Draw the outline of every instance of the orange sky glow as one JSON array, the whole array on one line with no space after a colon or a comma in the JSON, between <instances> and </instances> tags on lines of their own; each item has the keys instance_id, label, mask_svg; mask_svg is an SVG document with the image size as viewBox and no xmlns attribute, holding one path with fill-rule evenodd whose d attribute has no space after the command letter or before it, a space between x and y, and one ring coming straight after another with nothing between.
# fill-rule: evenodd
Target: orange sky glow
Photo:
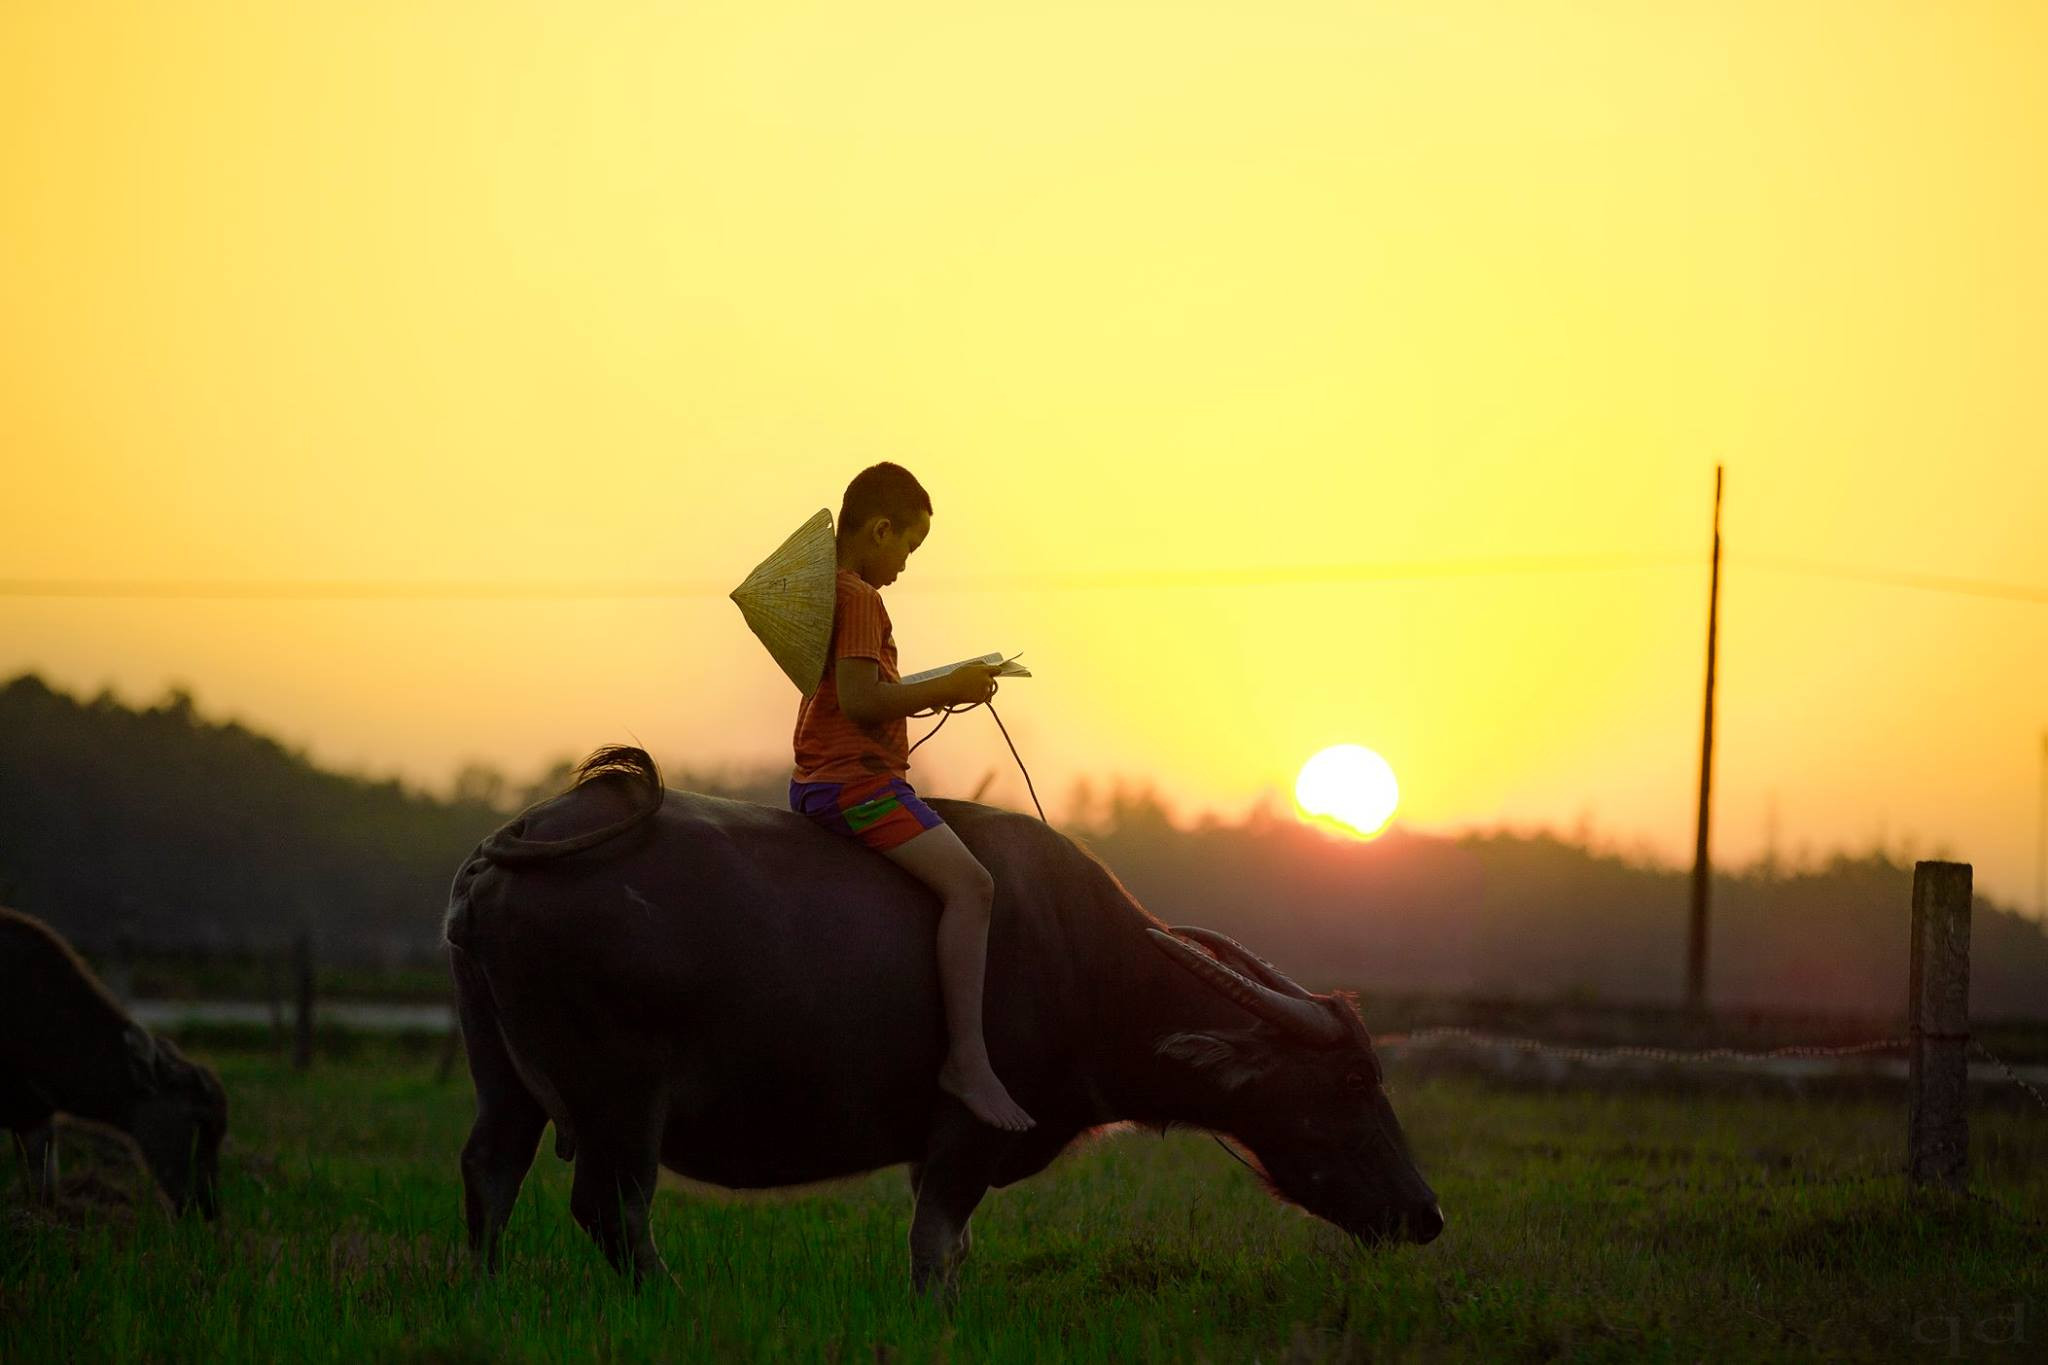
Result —
<instances>
[{"instance_id":1,"label":"orange sky glow","mask_svg":"<svg viewBox=\"0 0 2048 1365\"><path fill-rule=\"evenodd\" d=\"M1036 676L1004 684L997 705L1055 819L1078 779L1150 781L1183 816L1285 801L1307 756L1349 742L1384 754L1401 782L1400 828L1586 823L1609 845L1690 859L1714 465L1727 468L1716 853L1731 862L1881 841L1976 863L1980 889L2031 908L2048 684L2048 310L2047 5L1870 3L1061 5L123 4L13 0L0 13L0 670L146 701L172 684L331 763L439 787L472 759L526 780L548 759L636 738L669 763L787 761L796 699L723 592L873 459L906 463L933 494L932 533L887 597L906 672L983 651L1021 652ZM1030 804L995 724L966 714L915 756L920 790ZM51 595L37 584L413 584L354 598ZM653 584L653 595L447 598L420 586Z\"/></svg>"}]
</instances>

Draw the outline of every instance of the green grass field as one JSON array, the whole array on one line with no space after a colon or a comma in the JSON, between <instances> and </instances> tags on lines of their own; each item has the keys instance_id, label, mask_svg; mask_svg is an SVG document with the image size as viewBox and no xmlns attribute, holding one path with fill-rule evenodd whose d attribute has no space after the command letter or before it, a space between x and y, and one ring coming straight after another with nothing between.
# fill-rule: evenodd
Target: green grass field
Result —
<instances>
[{"instance_id":1,"label":"green grass field","mask_svg":"<svg viewBox=\"0 0 2048 1365\"><path fill-rule=\"evenodd\" d=\"M2039 1233L2013 1220L2048 1212L2048 1113L1981 1110L1971 1115L1975 1186L2002 1205L1907 1196L1891 1171L1902 1158L1904 1105L1790 1099L1520 1093L1465 1079L1389 1074L1394 1101L1449 1219L1436 1244L1375 1253L1271 1198L1217 1146L1201 1135L1121 1133L1073 1150L1038 1178L990 1195L975 1218L975 1244L951 1318L907 1288L908 1185L900 1168L808 1190L751 1196L666 1188L656 1203L656 1237L677 1282L634 1293L613 1276L567 1212L568 1171L544 1145L508 1235L506 1272L487 1282L467 1269L456 1161L471 1109L466 1077L436 1084L430 1057L377 1049L299 1076L254 1053L213 1054L233 1103L220 1224L175 1223L135 1198L141 1179L81 1134L65 1135L66 1199L54 1214L29 1209L11 1155L0 1166L0 1360L348 1360L1349 1360L1412 1358L1679 1360L1838 1356L1902 1359L2042 1358L2048 1315Z\"/></svg>"}]
</instances>

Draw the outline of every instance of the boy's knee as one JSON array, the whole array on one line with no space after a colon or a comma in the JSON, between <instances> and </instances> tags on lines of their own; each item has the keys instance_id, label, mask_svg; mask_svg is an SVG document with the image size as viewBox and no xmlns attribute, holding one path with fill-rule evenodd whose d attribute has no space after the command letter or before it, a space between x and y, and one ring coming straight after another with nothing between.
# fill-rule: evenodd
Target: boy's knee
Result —
<instances>
[{"instance_id":1,"label":"boy's knee","mask_svg":"<svg viewBox=\"0 0 2048 1365\"><path fill-rule=\"evenodd\" d=\"M956 904L979 913L987 913L993 904L994 884L992 876L983 869L977 875L964 878L955 884L947 899L949 908Z\"/></svg>"}]
</instances>

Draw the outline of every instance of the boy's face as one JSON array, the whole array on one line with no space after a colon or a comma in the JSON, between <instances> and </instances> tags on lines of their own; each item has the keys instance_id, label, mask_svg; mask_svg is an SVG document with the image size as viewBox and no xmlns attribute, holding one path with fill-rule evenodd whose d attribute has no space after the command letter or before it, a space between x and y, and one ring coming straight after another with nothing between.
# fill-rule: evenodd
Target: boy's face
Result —
<instances>
[{"instance_id":1,"label":"boy's face","mask_svg":"<svg viewBox=\"0 0 2048 1365\"><path fill-rule=\"evenodd\" d=\"M877 587L886 586L900 575L910 554L915 551L927 536L930 524L930 515L919 510L899 529L890 518L878 518L868 524L869 553L864 575Z\"/></svg>"}]
</instances>

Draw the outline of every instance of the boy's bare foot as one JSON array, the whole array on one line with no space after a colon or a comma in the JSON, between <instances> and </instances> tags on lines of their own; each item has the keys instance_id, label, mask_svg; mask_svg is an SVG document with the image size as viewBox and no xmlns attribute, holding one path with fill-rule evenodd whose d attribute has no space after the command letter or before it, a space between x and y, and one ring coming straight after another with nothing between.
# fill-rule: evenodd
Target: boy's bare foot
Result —
<instances>
[{"instance_id":1,"label":"boy's bare foot","mask_svg":"<svg viewBox=\"0 0 2048 1365\"><path fill-rule=\"evenodd\" d=\"M965 1063L957 1063L949 1057L940 1070L938 1081L940 1088L960 1099L981 1121L1008 1131L1023 1131L1035 1126L1035 1120L1014 1101L985 1061L977 1068Z\"/></svg>"}]
</instances>

